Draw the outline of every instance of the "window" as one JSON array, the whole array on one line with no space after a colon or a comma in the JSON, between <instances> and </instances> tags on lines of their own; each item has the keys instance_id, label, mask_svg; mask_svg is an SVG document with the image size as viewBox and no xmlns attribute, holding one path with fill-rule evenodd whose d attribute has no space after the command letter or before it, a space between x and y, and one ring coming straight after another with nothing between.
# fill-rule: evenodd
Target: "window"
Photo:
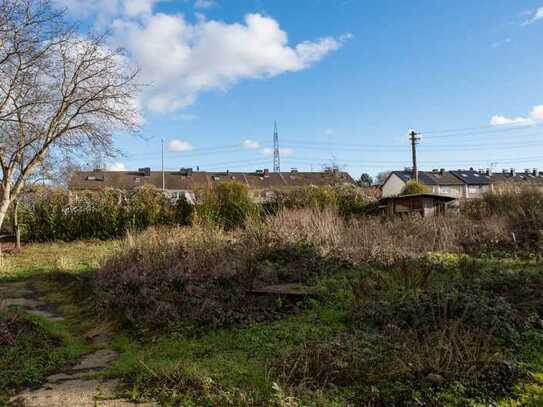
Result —
<instances>
[{"instance_id":1,"label":"window","mask_svg":"<svg viewBox=\"0 0 543 407\"><path fill-rule=\"evenodd\" d=\"M87 176L86 179L88 181L103 181L103 177L91 176Z\"/></svg>"},{"instance_id":2,"label":"window","mask_svg":"<svg viewBox=\"0 0 543 407\"><path fill-rule=\"evenodd\" d=\"M136 183L140 183L141 179L140 177L135 177L135 181Z\"/></svg>"}]
</instances>

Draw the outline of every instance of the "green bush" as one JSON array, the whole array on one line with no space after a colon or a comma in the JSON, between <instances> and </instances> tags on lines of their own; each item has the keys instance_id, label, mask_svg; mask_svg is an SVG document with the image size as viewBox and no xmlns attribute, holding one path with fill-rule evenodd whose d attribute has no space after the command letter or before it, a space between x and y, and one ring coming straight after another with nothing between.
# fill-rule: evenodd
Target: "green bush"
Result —
<instances>
[{"instance_id":1,"label":"green bush","mask_svg":"<svg viewBox=\"0 0 543 407\"><path fill-rule=\"evenodd\" d=\"M144 186L133 192L125 192L109 189L98 192L82 192L71 199L66 191L51 189L40 190L26 197L20 206L19 213L23 239L30 241L45 241L58 240L69 241L81 239L110 239L124 236L128 230L142 230L153 225L177 224L178 219L176 209L161 190L148 186Z\"/></svg>"},{"instance_id":2,"label":"green bush","mask_svg":"<svg viewBox=\"0 0 543 407\"><path fill-rule=\"evenodd\" d=\"M276 213L281 209L311 209L324 210L331 209L339 212L342 216L346 217L366 214L370 208L374 200L363 193L361 189L357 187L349 185L338 185L336 186L312 186L294 189L286 191L275 191L275 197L270 202L266 203L265 208L267 213Z\"/></svg>"},{"instance_id":3,"label":"green bush","mask_svg":"<svg viewBox=\"0 0 543 407\"><path fill-rule=\"evenodd\" d=\"M258 207L252 200L249 194L249 190L247 186L239 182L226 182L218 185L212 189L199 192L199 201L195 208L194 216L197 221L201 223L221 226L227 229L232 229L240 226L244 224L248 218L255 217L258 213Z\"/></svg>"},{"instance_id":4,"label":"green bush","mask_svg":"<svg viewBox=\"0 0 543 407\"><path fill-rule=\"evenodd\" d=\"M400 195L410 195L429 192L428 188L422 184L416 181L409 181L403 189Z\"/></svg>"}]
</instances>

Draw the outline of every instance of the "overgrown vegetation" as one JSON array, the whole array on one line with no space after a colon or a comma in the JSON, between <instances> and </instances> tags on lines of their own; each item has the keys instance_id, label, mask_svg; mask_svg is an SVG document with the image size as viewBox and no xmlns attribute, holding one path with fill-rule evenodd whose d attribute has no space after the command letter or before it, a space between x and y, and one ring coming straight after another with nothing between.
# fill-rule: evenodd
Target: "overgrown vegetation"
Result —
<instances>
[{"instance_id":1,"label":"overgrown vegetation","mask_svg":"<svg viewBox=\"0 0 543 407\"><path fill-rule=\"evenodd\" d=\"M437 251L461 252L467 248L474 250L509 243L505 232L483 222L474 224L462 218L440 218L421 220L417 218L395 219L364 218L359 220L346 221L331 211L305 210L290 211L286 210L262 222L256 221L233 233L227 233L215 227L199 226L184 230L150 230L138 236L129 236L120 250L106 262L97 275L97 285L100 307L122 317L133 326L141 325L158 327L193 322L198 326L227 326L247 318L253 312L262 313L259 305L246 300L246 291L256 284L300 283L308 284L323 276L357 264L372 264L376 266L389 266L408 259L416 259L428 252Z\"/></svg>"},{"instance_id":2,"label":"overgrown vegetation","mask_svg":"<svg viewBox=\"0 0 543 407\"><path fill-rule=\"evenodd\" d=\"M142 230L150 226L157 225L181 223L183 214L178 210L160 190L145 186L133 192L123 192L115 190L81 193L72 198L65 191L46 189L37 191L28 196L24 203L20 207L20 219L23 229L23 239L30 241L50 241L59 240L68 241L84 239L111 239L124 236L128 230Z\"/></svg>"},{"instance_id":3,"label":"overgrown vegetation","mask_svg":"<svg viewBox=\"0 0 543 407\"><path fill-rule=\"evenodd\" d=\"M8 395L8 390L20 389L38 384L49 374L64 366L68 362L74 360L85 350L85 346L60 326L36 317L29 317L17 311L2 312L0 314L0 405L7 403Z\"/></svg>"},{"instance_id":4,"label":"overgrown vegetation","mask_svg":"<svg viewBox=\"0 0 543 407\"><path fill-rule=\"evenodd\" d=\"M131 192L109 189L91 192L81 192L71 195L65 191L39 187L27 195L19 207L19 221L22 226L22 240L40 242L61 240L68 241L87 239L99 239L104 240L124 237L128 231L140 231L152 226L205 224L226 229L232 229L243 226L248 219L265 217L284 208L312 208L336 210L343 216L347 217L364 214L372 209L372 199L368 198L360 189L350 186L333 186L309 187L286 191L276 191L273 198L262 205L254 203L246 185L239 182L218 183L213 189L197 191L197 201L195 205L189 203L183 198L173 202L160 190L151 186L143 186ZM12 212L7 224L12 223Z\"/></svg>"},{"instance_id":5,"label":"overgrown vegetation","mask_svg":"<svg viewBox=\"0 0 543 407\"><path fill-rule=\"evenodd\" d=\"M464 206L464 210L467 215L476 219L480 219L492 216L498 216L505 219L509 222L511 231L516 242L526 248L541 249L543 240L543 191L534 187L514 188L503 188L497 191L484 194L481 199L466 202Z\"/></svg>"},{"instance_id":6,"label":"overgrown vegetation","mask_svg":"<svg viewBox=\"0 0 543 407\"><path fill-rule=\"evenodd\" d=\"M435 218L403 217L345 216L336 205L305 204L280 207L265 216L245 216L230 224L203 219L186 228L163 226L129 234L95 272L81 278L78 300L93 307L96 318L112 320L122 327L112 345L122 355L106 374L127 380L126 396L136 400L155 398L162 405L256 406L439 405L495 405L502 406L539 405L543 404L543 270L538 238L522 218L539 219L537 192L530 191L530 202L508 196L488 196L463 208L461 214ZM256 295L250 289L279 284L302 288L306 295L293 297ZM227 194L236 209L239 194Z\"/></svg>"},{"instance_id":7,"label":"overgrown vegetation","mask_svg":"<svg viewBox=\"0 0 543 407\"><path fill-rule=\"evenodd\" d=\"M412 180L407 182L401 193L401 195L409 195L430 192L430 190L424 185L419 182Z\"/></svg>"}]
</instances>

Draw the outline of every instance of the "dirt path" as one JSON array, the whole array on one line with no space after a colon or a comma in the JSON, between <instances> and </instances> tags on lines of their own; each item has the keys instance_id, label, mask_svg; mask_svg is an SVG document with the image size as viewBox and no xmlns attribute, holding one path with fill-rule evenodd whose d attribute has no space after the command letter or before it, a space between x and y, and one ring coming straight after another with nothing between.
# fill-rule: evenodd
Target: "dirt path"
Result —
<instances>
[{"instance_id":1,"label":"dirt path","mask_svg":"<svg viewBox=\"0 0 543 407\"><path fill-rule=\"evenodd\" d=\"M48 377L41 387L34 389L27 389L13 397L10 401L14 406L29 407L84 407L149 406L157 405L153 403L138 404L117 398L116 391L120 383L116 380L96 378L97 374L107 369L119 355L108 347L108 338L102 335L91 340L100 342L101 349L83 356L76 365L67 367L59 372ZM55 322L61 322L65 319L55 308L52 304L48 304L45 299L37 297L28 283L24 282L0 284L0 309L12 307L19 307L31 314L39 316Z\"/></svg>"}]
</instances>

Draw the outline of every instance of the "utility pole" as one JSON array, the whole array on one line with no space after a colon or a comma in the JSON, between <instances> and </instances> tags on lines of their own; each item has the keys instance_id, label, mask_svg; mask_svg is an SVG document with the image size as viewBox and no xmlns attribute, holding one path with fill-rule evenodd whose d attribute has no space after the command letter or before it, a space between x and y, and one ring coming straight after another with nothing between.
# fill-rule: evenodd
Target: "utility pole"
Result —
<instances>
[{"instance_id":1,"label":"utility pole","mask_svg":"<svg viewBox=\"0 0 543 407\"><path fill-rule=\"evenodd\" d=\"M411 130L409 133L409 137L411 142L412 150L412 176L415 181L418 182L419 180L417 165L416 146L418 142L419 139L420 141L420 134L415 131L416 130Z\"/></svg>"},{"instance_id":2,"label":"utility pole","mask_svg":"<svg viewBox=\"0 0 543 407\"><path fill-rule=\"evenodd\" d=\"M164 192L165 188L165 181L164 162L164 139L161 139L161 162L162 180L162 189Z\"/></svg>"},{"instance_id":3,"label":"utility pole","mask_svg":"<svg viewBox=\"0 0 543 407\"><path fill-rule=\"evenodd\" d=\"M273 168L274 172L280 172L280 158L279 145L278 132L277 123L275 120L274 125L274 139L273 137L274 145L274 155Z\"/></svg>"}]
</instances>

